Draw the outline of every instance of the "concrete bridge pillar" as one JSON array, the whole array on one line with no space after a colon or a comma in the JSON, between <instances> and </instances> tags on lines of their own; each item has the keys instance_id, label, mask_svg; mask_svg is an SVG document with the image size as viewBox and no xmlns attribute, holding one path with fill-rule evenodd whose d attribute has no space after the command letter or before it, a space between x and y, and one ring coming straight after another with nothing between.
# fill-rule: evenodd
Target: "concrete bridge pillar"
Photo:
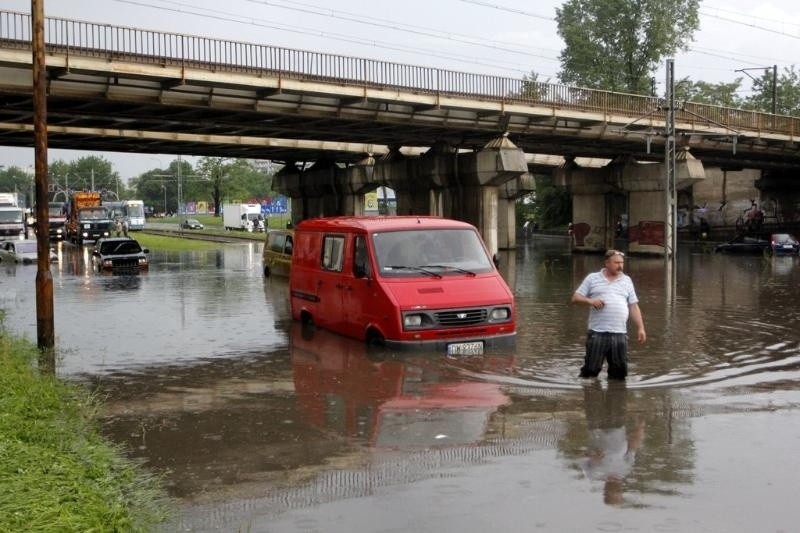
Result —
<instances>
[{"instance_id":1,"label":"concrete bridge pillar","mask_svg":"<svg viewBox=\"0 0 800 533\"><path fill-rule=\"evenodd\" d=\"M378 183L385 184L395 190L395 195L398 215L429 215L429 200L427 187L422 188L418 186L419 182L419 158L406 156L400 152L399 146L391 146L389 152L377 161L374 167L373 179Z\"/></svg>"},{"instance_id":2,"label":"concrete bridge pillar","mask_svg":"<svg viewBox=\"0 0 800 533\"><path fill-rule=\"evenodd\" d=\"M342 172L334 161L327 160L318 160L301 174L303 197L306 203L305 218L337 215L342 213L341 205L343 196L336 186L343 180L340 176Z\"/></svg>"},{"instance_id":3,"label":"concrete bridge pillar","mask_svg":"<svg viewBox=\"0 0 800 533\"><path fill-rule=\"evenodd\" d=\"M535 183L533 175L528 172L503 184L498 187L498 248L502 250L513 249L516 247L517 230L516 227L516 200L521 197L535 191Z\"/></svg>"},{"instance_id":4,"label":"concrete bridge pillar","mask_svg":"<svg viewBox=\"0 0 800 533\"><path fill-rule=\"evenodd\" d=\"M342 172L339 173L340 178L337 189L342 196L340 203L342 214L348 215L361 216L365 214L365 194L375 188L374 177L374 171L375 159L370 154L360 161L348 167Z\"/></svg>"},{"instance_id":5,"label":"concrete bridge pillar","mask_svg":"<svg viewBox=\"0 0 800 533\"><path fill-rule=\"evenodd\" d=\"M509 181L528 173L524 153L509 140L508 136L504 135L487 143L480 151L457 155L457 186L449 189L451 202L445 205L445 211L451 217L469 222L477 227L491 253L497 253L499 249L499 187ZM503 226L508 227L508 210L506 204L503 214ZM515 222L512 216L510 230L516 231Z\"/></svg>"},{"instance_id":6,"label":"concrete bridge pillar","mask_svg":"<svg viewBox=\"0 0 800 533\"><path fill-rule=\"evenodd\" d=\"M628 156L614 159L604 167L591 169L580 167L571 159L554 171L554 183L570 187L573 197L573 225L574 249L582 251L601 251L614 247L614 241L617 236L617 224L627 216L627 232L620 236L628 238L628 250L632 252L664 254L664 224L666 216L665 172L663 163L645 163L636 161ZM685 150L676 158L676 188L681 189L688 188L705 176L701 163Z\"/></svg>"},{"instance_id":7,"label":"concrete bridge pillar","mask_svg":"<svg viewBox=\"0 0 800 533\"><path fill-rule=\"evenodd\" d=\"M273 189L277 192L291 199L291 223L294 225L303 220L306 209L306 202L304 201L301 183L301 172L294 161L287 161L285 165L273 177Z\"/></svg>"},{"instance_id":8,"label":"concrete bridge pillar","mask_svg":"<svg viewBox=\"0 0 800 533\"><path fill-rule=\"evenodd\" d=\"M447 216L445 212L446 190L455 180L455 171L457 152L447 141L439 140L419 158L419 186L428 190L428 214L438 216Z\"/></svg>"}]
</instances>

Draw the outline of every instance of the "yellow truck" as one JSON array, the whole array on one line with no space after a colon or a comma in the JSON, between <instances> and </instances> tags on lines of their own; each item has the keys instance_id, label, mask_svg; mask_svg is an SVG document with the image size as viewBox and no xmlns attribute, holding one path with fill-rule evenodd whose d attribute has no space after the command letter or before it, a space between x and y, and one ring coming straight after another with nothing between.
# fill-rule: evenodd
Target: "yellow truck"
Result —
<instances>
[{"instance_id":1,"label":"yellow truck","mask_svg":"<svg viewBox=\"0 0 800 533\"><path fill-rule=\"evenodd\" d=\"M86 241L94 241L111 235L113 224L108 207L102 205L102 198L100 192L88 191L80 191L72 194L70 198L67 213L66 229L67 239L76 244L82 245Z\"/></svg>"}]
</instances>

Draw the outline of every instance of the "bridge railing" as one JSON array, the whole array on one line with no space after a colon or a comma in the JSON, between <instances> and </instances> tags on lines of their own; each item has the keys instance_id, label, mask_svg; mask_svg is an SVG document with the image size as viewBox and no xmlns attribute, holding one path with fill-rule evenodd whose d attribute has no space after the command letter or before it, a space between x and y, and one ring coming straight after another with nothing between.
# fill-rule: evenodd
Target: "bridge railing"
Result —
<instances>
[{"instance_id":1,"label":"bridge railing","mask_svg":"<svg viewBox=\"0 0 800 533\"><path fill-rule=\"evenodd\" d=\"M629 117L632 121L653 113L660 104L660 98L573 87L566 85L449 70L219 39L59 18L47 17L45 23L45 42L49 51L71 55L96 57L159 65L173 65L258 74L267 73L290 79L318 81L359 87L405 89L424 94L447 95L510 103L551 107ZM724 126L735 131L744 130L793 136L800 132L800 118L687 102L675 113L678 122L695 126ZM27 13L0 11L0 47L31 49L31 16Z\"/></svg>"}]
</instances>

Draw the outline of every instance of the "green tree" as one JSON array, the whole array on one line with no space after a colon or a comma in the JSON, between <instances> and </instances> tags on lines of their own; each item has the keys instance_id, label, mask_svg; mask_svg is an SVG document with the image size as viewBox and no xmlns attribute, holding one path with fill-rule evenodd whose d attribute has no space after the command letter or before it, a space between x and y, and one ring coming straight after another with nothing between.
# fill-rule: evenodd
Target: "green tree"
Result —
<instances>
[{"instance_id":1,"label":"green tree","mask_svg":"<svg viewBox=\"0 0 800 533\"><path fill-rule=\"evenodd\" d=\"M560 78L562 82L590 88L638 94L650 94L652 90L652 76L663 59L686 47L699 26L698 8L700 0L569 0L556 10L557 31L566 44L560 55L561 67Z\"/></svg>"},{"instance_id":2,"label":"green tree","mask_svg":"<svg viewBox=\"0 0 800 533\"><path fill-rule=\"evenodd\" d=\"M685 78L676 84L675 89L675 95L677 100L698 103L738 108L743 106L744 102L738 93L741 89L742 78L736 78L736 80L730 83L710 83L701 81L693 82L689 78Z\"/></svg>"},{"instance_id":3,"label":"green tree","mask_svg":"<svg viewBox=\"0 0 800 533\"><path fill-rule=\"evenodd\" d=\"M566 189L555 186L551 174L536 174L535 179L535 192L517 202L517 224L523 224L525 219L534 219L542 229L564 227L570 222L572 214L572 200L571 195Z\"/></svg>"},{"instance_id":4,"label":"green tree","mask_svg":"<svg viewBox=\"0 0 800 533\"><path fill-rule=\"evenodd\" d=\"M776 86L776 112L780 115L798 116L800 112L800 74L793 65L785 68L778 76ZM771 113L773 108L773 69L766 69L760 78L754 79L752 88L754 92L747 98L746 103L749 108Z\"/></svg>"},{"instance_id":5,"label":"green tree","mask_svg":"<svg viewBox=\"0 0 800 533\"><path fill-rule=\"evenodd\" d=\"M229 171L231 164L231 160L227 158L215 157L204 157L197 163L197 173L209 182L211 189L211 197L215 210L215 216L220 216L220 209L223 199L229 193L229 185L231 178Z\"/></svg>"},{"instance_id":6,"label":"green tree","mask_svg":"<svg viewBox=\"0 0 800 533\"><path fill-rule=\"evenodd\" d=\"M32 205L32 199L34 192L34 175L19 167L13 166L0 169L0 192L16 192L25 196L27 204Z\"/></svg>"}]
</instances>

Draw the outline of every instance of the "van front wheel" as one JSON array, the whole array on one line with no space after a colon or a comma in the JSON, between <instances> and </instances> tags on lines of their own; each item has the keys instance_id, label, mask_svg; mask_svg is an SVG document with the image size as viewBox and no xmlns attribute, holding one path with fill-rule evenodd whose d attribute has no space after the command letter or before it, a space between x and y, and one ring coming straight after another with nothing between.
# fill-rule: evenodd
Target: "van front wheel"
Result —
<instances>
[{"instance_id":1,"label":"van front wheel","mask_svg":"<svg viewBox=\"0 0 800 533\"><path fill-rule=\"evenodd\" d=\"M370 330L367 334L366 340L368 347L385 347L385 339L382 334L375 330Z\"/></svg>"}]
</instances>

